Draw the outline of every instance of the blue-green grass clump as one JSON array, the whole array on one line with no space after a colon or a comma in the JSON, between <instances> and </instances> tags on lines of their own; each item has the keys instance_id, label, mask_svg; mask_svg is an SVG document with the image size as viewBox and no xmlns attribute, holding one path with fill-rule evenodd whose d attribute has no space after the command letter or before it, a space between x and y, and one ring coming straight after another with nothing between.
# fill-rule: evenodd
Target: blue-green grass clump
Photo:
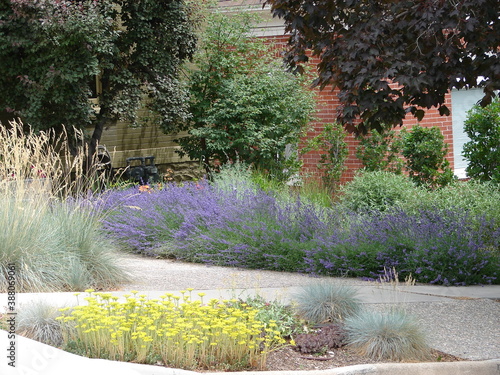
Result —
<instances>
[{"instance_id":1,"label":"blue-green grass clump","mask_svg":"<svg viewBox=\"0 0 500 375\"><path fill-rule=\"evenodd\" d=\"M356 296L356 290L350 286L344 285L339 285L329 282L322 282L305 285L293 296L296 303L295 308L298 315L302 318L312 323L317 324L332 322L340 322L349 317L357 314L360 310L360 301Z\"/></svg>"},{"instance_id":2,"label":"blue-green grass clump","mask_svg":"<svg viewBox=\"0 0 500 375\"><path fill-rule=\"evenodd\" d=\"M361 313L350 317L345 320L345 329L347 333L347 341L349 348L361 355L366 356L378 361L395 361L424 360L429 358L430 352L430 348L427 343L425 336L415 319L402 311L396 310L382 313L370 311L365 311Z\"/></svg>"}]
</instances>

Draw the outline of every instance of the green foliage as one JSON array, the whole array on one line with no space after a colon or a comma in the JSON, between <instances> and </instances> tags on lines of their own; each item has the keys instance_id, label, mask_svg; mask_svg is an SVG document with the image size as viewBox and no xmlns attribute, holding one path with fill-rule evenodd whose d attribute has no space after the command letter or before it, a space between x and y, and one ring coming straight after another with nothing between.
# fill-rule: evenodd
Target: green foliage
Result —
<instances>
[{"instance_id":1,"label":"green foliage","mask_svg":"<svg viewBox=\"0 0 500 375\"><path fill-rule=\"evenodd\" d=\"M18 334L25 337L50 345L57 346L62 343L62 337L60 323L55 319L61 315L58 308L44 301L34 301L27 305L23 305L17 315L16 323L17 323L16 329Z\"/></svg>"},{"instance_id":2,"label":"green foliage","mask_svg":"<svg viewBox=\"0 0 500 375\"><path fill-rule=\"evenodd\" d=\"M321 207L333 208L335 203L331 193L328 189L323 186L319 181L313 180L304 180L297 190L297 194L300 198L302 200L306 202L310 202Z\"/></svg>"},{"instance_id":3,"label":"green foliage","mask_svg":"<svg viewBox=\"0 0 500 375\"><path fill-rule=\"evenodd\" d=\"M431 188L442 187L453 181L454 175L445 156L447 153L448 148L440 129L436 127L427 128L417 125L412 128L411 132L403 131L403 149L402 153L406 160L406 169L408 170L410 178L417 184Z\"/></svg>"},{"instance_id":4,"label":"green foliage","mask_svg":"<svg viewBox=\"0 0 500 375\"><path fill-rule=\"evenodd\" d=\"M342 187L341 192L340 201L343 207L356 212L371 211L378 211L382 212L387 211L396 206L400 206L410 201L416 196L422 196L423 190L415 185L409 178L403 175L398 175L391 172L381 171L375 171L371 172L362 170L355 175L354 179Z\"/></svg>"},{"instance_id":5,"label":"green foliage","mask_svg":"<svg viewBox=\"0 0 500 375\"><path fill-rule=\"evenodd\" d=\"M335 284L331 282L322 282L318 283L304 285L294 296L296 303L295 308L298 315L304 319L314 324L322 324L328 322L339 322L350 316L357 314L360 309L360 302L356 295L356 290L349 286Z\"/></svg>"},{"instance_id":6,"label":"green foliage","mask_svg":"<svg viewBox=\"0 0 500 375\"><path fill-rule=\"evenodd\" d=\"M302 79L284 71L280 60L273 55L273 48L260 39L247 37L254 18L245 14L230 17L216 13L207 18L207 26L201 39L199 50L195 57L196 68L191 72L188 88L190 95L190 110L192 117L188 124L189 136L177 140L181 147L180 154L205 163L209 172L216 170L215 161L223 163L238 160L259 169L265 169L275 178L284 180L291 176L299 167L297 155L289 148L296 145L300 139L302 128L309 122L314 106L313 93L302 84Z\"/></svg>"},{"instance_id":7,"label":"green foliage","mask_svg":"<svg viewBox=\"0 0 500 375\"><path fill-rule=\"evenodd\" d=\"M278 300L268 301L263 297L259 295L247 297L245 300L237 302L241 305L246 305L257 310L256 319L264 324L264 327L270 327L276 324L275 330L279 332L281 337L292 337L297 333L302 331L302 320L295 315L292 307L283 303Z\"/></svg>"},{"instance_id":8,"label":"green foliage","mask_svg":"<svg viewBox=\"0 0 500 375\"><path fill-rule=\"evenodd\" d=\"M196 37L193 30L195 17L192 9L187 8L183 0L163 1L150 0L60 1L43 0L34 2L18 0L0 6L0 61L0 111L6 110L10 115L21 117L36 130L54 128L58 131L63 127L81 129L86 126L94 127L90 145L92 155L105 126L119 120L136 122L138 109L144 97L156 120L165 131L171 131L177 123L187 120L186 95L179 85L179 66L194 53ZM98 109L88 100L97 75L102 91L98 96Z\"/></svg>"},{"instance_id":9,"label":"green foliage","mask_svg":"<svg viewBox=\"0 0 500 375\"><path fill-rule=\"evenodd\" d=\"M91 78L100 73L100 56L112 55L115 51L111 47L118 34L109 19L112 10L109 2L99 2L83 1L77 5L68 1L57 2L49 1L30 2L24 1L14 1L0 8L0 17L3 21L0 27L0 60L0 110L9 112L13 116L20 116L36 130L51 128L60 129L62 125L81 127L91 124L94 113L89 101Z\"/></svg>"},{"instance_id":10,"label":"green foliage","mask_svg":"<svg viewBox=\"0 0 500 375\"><path fill-rule=\"evenodd\" d=\"M213 184L216 188L224 191L228 191L252 188L257 188L257 186L253 186L252 179L253 174L252 169L250 166L237 160L238 161L225 163L219 167L219 173L213 175L212 180Z\"/></svg>"},{"instance_id":11,"label":"green foliage","mask_svg":"<svg viewBox=\"0 0 500 375\"><path fill-rule=\"evenodd\" d=\"M406 212L413 214L417 214L421 209L448 211L459 211L470 214L470 219L474 219L484 218L500 224L500 188L496 183L486 182L481 183L475 179L469 181L455 181L440 189L430 191L425 189L418 189L413 196L408 196L407 200L400 202L399 206ZM476 225L483 225L479 220Z\"/></svg>"},{"instance_id":12,"label":"green foliage","mask_svg":"<svg viewBox=\"0 0 500 375\"><path fill-rule=\"evenodd\" d=\"M437 107L441 115L451 113L445 104L446 95L451 88L484 87L484 96L481 105L489 104L500 86L498 43L498 32L500 25L497 0L425 1L418 0L398 1L364 1L320 0L305 4L301 1L283 0L268 0L274 16L282 18L289 34L287 60L296 70L301 70L305 62L316 59L318 76L314 83L323 88L328 85L340 89L340 110L338 120L351 131L364 132L369 129L381 130L384 125L393 126L400 125L410 111L420 122L426 112L422 108Z\"/></svg>"},{"instance_id":13,"label":"green foliage","mask_svg":"<svg viewBox=\"0 0 500 375\"><path fill-rule=\"evenodd\" d=\"M381 361L388 360L401 361L429 359L430 349L426 342L425 336L414 319L403 312L398 310L393 310L385 313L381 313L372 311L365 311L358 315L347 318L345 322L345 329L347 333L347 340L349 348L357 352L362 355Z\"/></svg>"},{"instance_id":14,"label":"green foliage","mask_svg":"<svg viewBox=\"0 0 500 375\"><path fill-rule=\"evenodd\" d=\"M470 139L463 147L463 156L467 159L469 163L466 169L467 175L472 178L481 181L490 181L500 183L500 101L497 97L489 106L482 108L477 105L470 110L464 125L464 130Z\"/></svg>"},{"instance_id":15,"label":"green foliage","mask_svg":"<svg viewBox=\"0 0 500 375\"><path fill-rule=\"evenodd\" d=\"M331 193L335 192L338 188L342 174L346 168L345 164L348 154L348 148L345 139L345 132L343 128L340 124L335 123L325 125L321 133L308 141L302 152L306 153L312 150L319 150L322 152L318 165L318 169L323 172L323 183Z\"/></svg>"},{"instance_id":16,"label":"green foliage","mask_svg":"<svg viewBox=\"0 0 500 375\"><path fill-rule=\"evenodd\" d=\"M261 169L253 169L250 180L257 185L261 189L272 194L278 194L282 196L288 194L288 187L285 181L280 180L276 179L266 171Z\"/></svg>"},{"instance_id":17,"label":"green foliage","mask_svg":"<svg viewBox=\"0 0 500 375\"><path fill-rule=\"evenodd\" d=\"M368 134L360 135L359 138L360 143L357 148L356 153L357 158L360 159L363 164L365 170L370 171L388 171L401 174L404 162L401 160L400 155L402 146L400 136L393 130L387 130L384 126L382 131L372 129Z\"/></svg>"}]
</instances>

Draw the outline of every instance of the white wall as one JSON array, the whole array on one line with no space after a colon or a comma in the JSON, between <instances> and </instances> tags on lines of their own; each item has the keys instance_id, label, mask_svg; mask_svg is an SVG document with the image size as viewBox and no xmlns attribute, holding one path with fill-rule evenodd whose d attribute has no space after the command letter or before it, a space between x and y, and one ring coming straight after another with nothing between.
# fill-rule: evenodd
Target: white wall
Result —
<instances>
[{"instance_id":1,"label":"white wall","mask_svg":"<svg viewBox=\"0 0 500 375\"><path fill-rule=\"evenodd\" d=\"M463 145L470 140L464 132L463 125L467 116L467 112L483 97L483 93L482 89L471 89L469 90L452 90L451 94L452 108L453 140L455 174L460 178L466 178L465 169L467 166L467 162L462 155Z\"/></svg>"}]
</instances>

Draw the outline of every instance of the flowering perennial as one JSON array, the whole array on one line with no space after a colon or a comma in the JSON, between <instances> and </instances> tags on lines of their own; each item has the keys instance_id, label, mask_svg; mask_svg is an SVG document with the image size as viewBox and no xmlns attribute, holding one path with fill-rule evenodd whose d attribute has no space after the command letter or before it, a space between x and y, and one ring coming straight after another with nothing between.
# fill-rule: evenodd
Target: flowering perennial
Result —
<instances>
[{"instance_id":1,"label":"flowering perennial","mask_svg":"<svg viewBox=\"0 0 500 375\"><path fill-rule=\"evenodd\" d=\"M318 207L298 199L280 200L273 194L241 184L231 189L220 189L217 185L203 182L199 184L167 185L160 189L112 191L105 197L105 208L109 211L103 226L121 245L138 252L153 255L169 256L189 261L248 268L377 279L385 275L385 269L395 269L402 280L410 275L418 282L452 285L491 284L500 283L500 258L499 253L500 227L494 218L487 218L459 209L426 208L414 213L393 207L385 212L351 213L335 208Z\"/></svg>"},{"instance_id":2,"label":"flowering perennial","mask_svg":"<svg viewBox=\"0 0 500 375\"><path fill-rule=\"evenodd\" d=\"M276 322L265 324L256 318L257 310L246 305L236 304L232 301L210 300L207 304L203 303L203 293L199 294L201 300L192 300L191 290L181 292L182 296L166 294L157 299L147 300L144 295L137 295L137 291L125 296L126 302L119 302L118 298L108 293L96 293L92 290L87 290L86 305L63 309L65 313L61 318L65 344L90 357L155 364L161 361L166 366L187 369L218 369L233 370L253 368L263 369L268 351L285 343L277 328Z\"/></svg>"}]
</instances>

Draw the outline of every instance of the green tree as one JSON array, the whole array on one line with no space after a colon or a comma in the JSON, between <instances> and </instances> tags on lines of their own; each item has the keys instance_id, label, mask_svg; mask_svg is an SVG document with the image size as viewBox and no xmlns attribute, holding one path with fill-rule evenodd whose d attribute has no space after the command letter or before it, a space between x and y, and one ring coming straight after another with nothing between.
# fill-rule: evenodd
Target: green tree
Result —
<instances>
[{"instance_id":1,"label":"green tree","mask_svg":"<svg viewBox=\"0 0 500 375\"><path fill-rule=\"evenodd\" d=\"M402 154L406 159L406 168L411 179L418 185L434 188L444 186L453 181L454 177L453 172L449 166L449 162L445 157L448 150L447 145L444 141L444 137L438 127L425 128L419 125L415 125L410 132L404 131L402 133L403 145Z\"/></svg>"},{"instance_id":2,"label":"green tree","mask_svg":"<svg viewBox=\"0 0 500 375\"><path fill-rule=\"evenodd\" d=\"M489 104L500 86L500 65L499 40L500 21L498 0L401 0L397 1L367 0L363 1L347 0L266 0L274 15L284 20L286 30L290 35L286 60L298 70L311 58L318 58L316 86L324 87L330 84L340 90L339 97L341 104L338 120L351 131L364 132L371 127L382 131L382 124L393 126L401 123L407 113L411 112L420 121L423 117L426 109L436 106L441 114L450 114L445 104L445 95L452 88L481 87L485 90L481 106Z\"/></svg>"},{"instance_id":3,"label":"green tree","mask_svg":"<svg viewBox=\"0 0 500 375\"><path fill-rule=\"evenodd\" d=\"M466 169L467 175L472 178L482 181L491 181L500 182L500 100L497 98L489 105L483 108L476 105L470 111L464 124L464 129L470 139L463 147L463 154L469 163Z\"/></svg>"},{"instance_id":4,"label":"green tree","mask_svg":"<svg viewBox=\"0 0 500 375\"><path fill-rule=\"evenodd\" d=\"M360 134L358 138L360 142L356 150L356 155L363 165L365 170L370 171L388 171L401 174L404 163L400 156L402 144L400 135L384 126L382 132L375 129L370 130L367 134Z\"/></svg>"},{"instance_id":5,"label":"green tree","mask_svg":"<svg viewBox=\"0 0 500 375\"><path fill-rule=\"evenodd\" d=\"M255 19L246 14L230 17L223 14L216 13L209 16L200 41L199 49L195 57L195 67L191 72L188 88L190 95L190 110L192 117L185 127L190 134L177 140L181 147L180 154L203 162L210 173L216 168L214 164L238 161L253 165L257 169L268 171L278 179L285 179L297 170L299 165L296 153L291 150L298 142L304 126L310 121L315 105L313 92L303 85L303 78L287 73L273 47L260 38L249 37L251 26Z\"/></svg>"},{"instance_id":6,"label":"green tree","mask_svg":"<svg viewBox=\"0 0 500 375\"><path fill-rule=\"evenodd\" d=\"M37 131L53 127L58 132L64 127L70 130L74 127L81 129L87 126L94 127L89 142L91 155L102 134L104 127L120 120L136 122L138 109L144 99L164 131L171 131L179 122L188 119L188 113L185 103L186 95L179 82L179 66L194 53L196 39L192 21L193 10L182 0L107 0L53 1L5 0L0 3L0 111L5 110L13 117L20 117ZM98 95L98 106L93 106L89 100L97 75L100 79L101 90Z\"/></svg>"},{"instance_id":7,"label":"green tree","mask_svg":"<svg viewBox=\"0 0 500 375\"><path fill-rule=\"evenodd\" d=\"M302 153L306 153L312 150L320 150L321 154L319 162L317 166L319 170L323 173L323 183L330 193L335 193L338 189L343 172L347 169L345 163L348 156L348 147L345 139L346 133L342 126L337 123L332 124L326 124L321 133L307 141L306 146L302 149Z\"/></svg>"}]
</instances>

